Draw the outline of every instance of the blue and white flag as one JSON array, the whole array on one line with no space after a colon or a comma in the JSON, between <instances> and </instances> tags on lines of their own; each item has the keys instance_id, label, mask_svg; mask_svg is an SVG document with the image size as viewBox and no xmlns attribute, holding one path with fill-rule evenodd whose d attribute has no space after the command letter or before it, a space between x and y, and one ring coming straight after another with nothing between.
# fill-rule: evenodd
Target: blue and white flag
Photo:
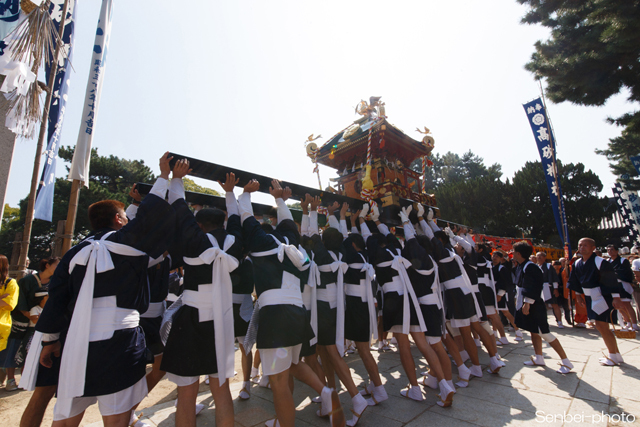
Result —
<instances>
[{"instance_id":1,"label":"blue and white flag","mask_svg":"<svg viewBox=\"0 0 640 427\"><path fill-rule=\"evenodd\" d=\"M637 156L634 156L630 157L630 159L633 165L637 171L640 176L640 155Z\"/></svg>"},{"instance_id":2,"label":"blue and white flag","mask_svg":"<svg viewBox=\"0 0 640 427\"><path fill-rule=\"evenodd\" d=\"M52 221L52 217L55 182L56 162L60 145L61 132L64 118L71 73L71 64L74 36L75 19L77 7L75 1L69 1L63 36L64 47L60 49L57 72L55 78L53 92L47 124L48 140L46 151L43 153L45 157L43 170L37 193L34 210L34 218L48 221ZM55 0L51 2L49 11L52 16L57 32L59 29L65 0ZM48 82L51 70L50 66L45 66L46 81Z\"/></svg>"},{"instance_id":3,"label":"blue and white flag","mask_svg":"<svg viewBox=\"0 0 640 427\"><path fill-rule=\"evenodd\" d=\"M69 176L69 180L82 180L85 186L89 187L89 175L92 141L95 130L101 91L103 83L112 23L112 0L103 0L94 45L90 72L88 80L83 112L80 127Z\"/></svg>"},{"instance_id":4,"label":"blue and white flag","mask_svg":"<svg viewBox=\"0 0 640 427\"><path fill-rule=\"evenodd\" d=\"M560 238L563 244L568 244L570 249L569 235L563 198L557 171L555 165L555 140L542 100L538 98L528 103L523 105L532 129L534 135L541 159L542 166L544 171L555 221Z\"/></svg>"},{"instance_id":5,"label":"blue and white flag","mask_svg":"<svg viewBox=\"0 0 640 427\"><path fill-rule=\"evenodd\" d=\"M618 208L621 217L624 224L627 228L627 234L631 243L633 244L640 245L640 201L636 193L626 191L620 183L616 183L612 189Z\"/></svg>"}]
</instances>

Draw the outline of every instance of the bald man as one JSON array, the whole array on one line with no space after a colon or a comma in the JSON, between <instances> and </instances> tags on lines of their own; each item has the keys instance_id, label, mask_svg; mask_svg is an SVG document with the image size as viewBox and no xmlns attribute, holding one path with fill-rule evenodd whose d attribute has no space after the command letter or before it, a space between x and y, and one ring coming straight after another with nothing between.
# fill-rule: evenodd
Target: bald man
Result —
<instances>
[{"instance_id":1,"label":"bald man","mask_svg":"<svg viewBox=\"0 0 640 427\"><path fill-rule=\"evenodd\" d=\"M620 296L622 286L618 281L614 270L610 263L606 262L595 253L596 244L594 240L589 238L582 238L578 244L578 252L583 257L576 261L572 270L569 282L569 289L575 291L579 300L586 304L589 319L595 320L597 329L601 335L609 352L608 356L600 359L601 365L612 366L619 365L623 360L618 348L616 338L608 325L616 319L612 319L612 310L619 309L623 306Z\"/></svg>"}]
</instances>

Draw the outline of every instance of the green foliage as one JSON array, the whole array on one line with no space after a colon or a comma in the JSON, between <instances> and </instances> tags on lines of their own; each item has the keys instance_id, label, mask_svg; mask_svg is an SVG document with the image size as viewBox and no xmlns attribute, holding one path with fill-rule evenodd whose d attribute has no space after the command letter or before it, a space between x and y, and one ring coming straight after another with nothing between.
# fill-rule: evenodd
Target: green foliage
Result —
<instances>
[{"instance_id":1,"label":"green foliage","mask_svg":"<svg viewBox=\"0 0 640 427\"><path fill-rule=\"evenodd\" d=\"M604 217L613 213L607 210L608 202L606 197L598 198L598 193L602 190L603 186L598 176L590 170L586 171L584 165L580 163L576 164L571 163L564 165L558 160L560 183L564 197L565 208L568 224L570 241L575 245L581 237L590 237L602 242L603 237L597 226ZM522 229L533 238L541 239L550 244L560 246L561 242L552 212L552 207L543 169L540 162L527 162L524 167L515 174L511 186L512 201L514 210L513 218L517 218L517 227Z\"/></svg>"},{"instance_id":2,"label":"green foliage","mask_svg":"<svg viewBox=\"0 0 640 427\"><path fill-rule=\"evenodd\" d=\"M550 40L536 42L535 51L525 68L533 73L537 79L546 79L548 97L555 102L569 101L576 104L601 106L612 96L624 89L629 91L628 99L633 103L640 100L640 1L636 0L516 0L531 7L521 22L529 24L540 24L552 30ZM608 158L612 171L619 176L638 177L628 161L628 156L640 154L640 111L635 111L609 121L624 127L621 137L611 139L607 150L596 150ZM632 188L640 189L640 179L627 179L626 183Z\"/></svg>"},{"instance_id":3,"label":"green foliage","mask_svg":"<svg viewBox=\"0 0 640 427\"><path fill-rule=\"evenodd\" d=\"M495 164L487 168L484 164L483 159L469 151L460 156L450 151L443 155L436 154L431 157L434 166L427 168L426 175L426 184L427 192L433 192L446 183L451 184L482 177L492 177L496 179L500 178L502 174L500 164ZM422 169L421 159L418 159L411 164L410 168L416 172L421 173Z\"/></svg>"},{"instance_id":4,"label":"green foliage","mask_svg":"<svg viewBox=\"0 0 640 427\"><path fill-rule=\"evenodd\" d=\"M215 190L211 189L212 188L203 187L197 184L192 180L188 178L184 177L183 180L185 191L189 191L217 196L221 196L221 194Z\"/></svg>"},{"instance_id":5,"label":"green foliage","mask_svg":"<svg viewBox=\"0 0 640 427\"><path fill-rule=\"evenodd\" d=\"M101 200L113 199L128 203L128 193L132 185L137 182L152 183L155 178L151 170L143 161L122 159L115 156L99 156L96 149L92 149L89 184L89 188L83 187L80 192L75 230L75 241L89 234L90 227L87 214L89 205ZM30 259L35 261L46 257L50 251L58 221L66 219L71 191L71 182L63 178L56 178L52 223L34 219L29 254ZM19 218L12 221L0 231L0 253L10 256L15 232L23 230L26 213L27 198L20 201L20 209ZM58 156L70 164L73 156L73 149L66 147L60 147Z\"/></svg>"},{"instance_id":6,"label":"green foliage","mask_svg":"<svg viewBox=\"0 0 640 427\"><path fill-rule=\"evenodd\" d=\"M2 227L3 229L8 226L13 222L19 220L20 209L18 208L11 207L7 204L5 204L4 213L3 212L2 223Z\"/></svg>"}]
</instances>

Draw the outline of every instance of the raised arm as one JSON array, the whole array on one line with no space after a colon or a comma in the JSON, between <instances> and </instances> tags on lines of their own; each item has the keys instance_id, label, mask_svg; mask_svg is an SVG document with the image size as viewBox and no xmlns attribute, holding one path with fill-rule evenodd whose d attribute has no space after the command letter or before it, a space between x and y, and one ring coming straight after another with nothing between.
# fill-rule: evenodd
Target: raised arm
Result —
<instances>
[{"instance_id":1,"label":"raised arm","mask_svg":"<svg viewBox=\"0 0 640 427\"><path fill-rule=\"evenodd\" d=\"M339 229L345 239L348 237L349 232L347 227L346 218L346 211L347 213L349 207L348 203L344 202L340 211L340 225Z\"/></svg>"},{"instance_id":2,"label":"raised arm","mask_svg":"<svg viewBox=\"0 0 640 427\"><path fill-rule=\"evenodd\" d=\"M274 197L277 207L277 219L278 223L287 219L294 220L289 209L285 202L283 195L285 194L285 190L281 186L279 181L274 179L271 183L272 185L269 189L270 194Z\"/></svg>"},{"instance_id":3,"label":"raised arm","mask_svg":"<svg viewBox=\"0 0 640 427\"><path fill-rule=\"evenodd\" d=\"M338 220L335 216L334 214L335 212L340 206L338 202L335 202L328 206L327 207L327 220L329 224L330 227L339 230L340 226Z\"/></svg>"},{"instance_id":4,"label":"raised arm","mask_svg":"<svg viewBox=\"0 0 640 427\"><path fill-rule=\"evenodd\" d=\"M311 200L309 210L309 235L311 236L315 235L319 235L317 207L320 205L320 198L316 196Z\"/></svg>"}]
</instances>

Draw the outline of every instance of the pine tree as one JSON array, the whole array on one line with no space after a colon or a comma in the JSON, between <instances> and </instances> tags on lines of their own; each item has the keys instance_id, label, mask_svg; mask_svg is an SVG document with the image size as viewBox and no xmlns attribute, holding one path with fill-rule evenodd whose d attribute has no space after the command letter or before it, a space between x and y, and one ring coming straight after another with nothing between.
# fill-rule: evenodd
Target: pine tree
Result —
<instances>
[{"instance_id":1,"label":"pine tree","mask_svg":"<svg viewBox=\"0 0 640 427\"><path fill-rule=\"evenodd\" d=\"M545 79L547 84L546 95L555 103L567 101L580 105L601 106L612 96L624 90L629 92L628 101L640 102L640 0L516 0L531 7L521 22L528 24L540 24L550 29L551 33L549 40L536 42L535 51L525 68L533 73L537 79ZM628 156L640 154L640 110L608 120L624 128L621 137L611 139L607 150L595 151L608 157L612 171L620 177L628 175L627 183L636 188L640 188L637 172L629 165Z\"/></svg>"}]
</instances>

